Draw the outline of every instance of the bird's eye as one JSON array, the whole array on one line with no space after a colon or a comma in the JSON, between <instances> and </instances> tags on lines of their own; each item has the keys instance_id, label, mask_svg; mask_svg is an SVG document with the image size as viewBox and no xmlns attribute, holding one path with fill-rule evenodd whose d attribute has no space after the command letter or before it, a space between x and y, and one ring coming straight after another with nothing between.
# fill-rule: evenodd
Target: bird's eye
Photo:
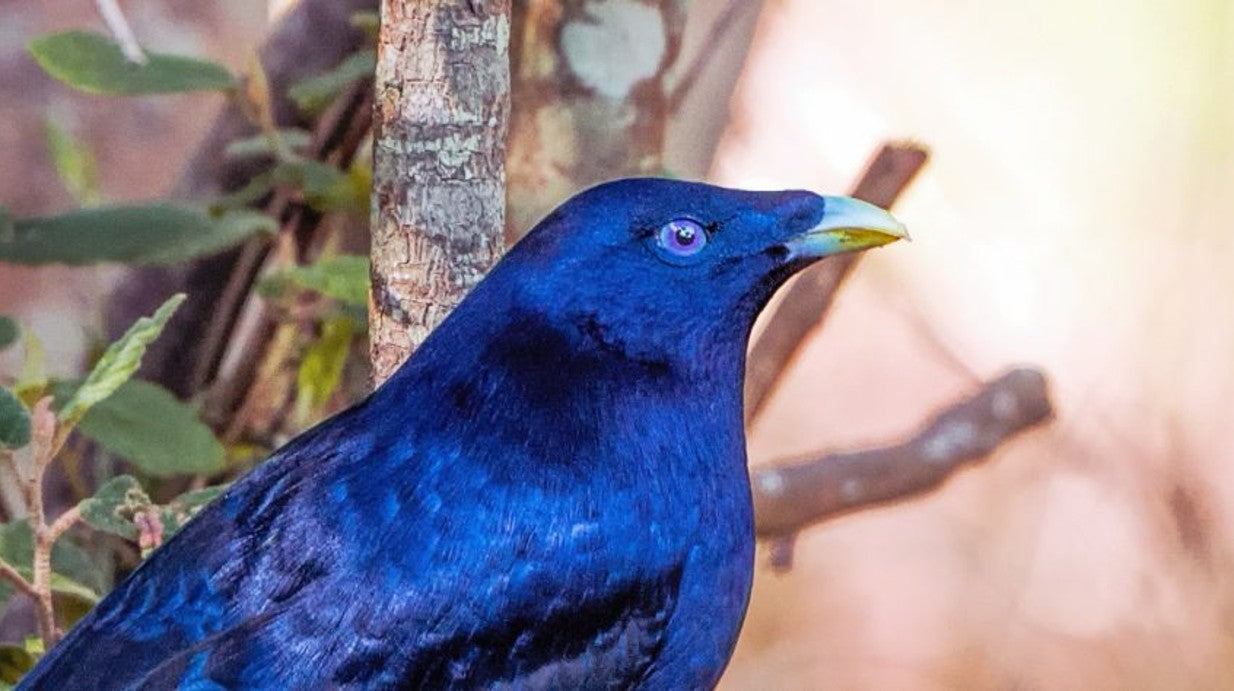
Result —
<instances>
[{"instance_id":1,"label":"bird's eye","mask_svg":"<svg viewBox=\"0 0 1234 691\"><path fill-rule=\"evenodd\" d=\"M696 254L704 248L709 240L706 231L698 222L688 219L677 219L663 225L659 230L657 236L657 241L660 246L669 253L678 257L688 257Z\"/></svg>"}]
</instances>

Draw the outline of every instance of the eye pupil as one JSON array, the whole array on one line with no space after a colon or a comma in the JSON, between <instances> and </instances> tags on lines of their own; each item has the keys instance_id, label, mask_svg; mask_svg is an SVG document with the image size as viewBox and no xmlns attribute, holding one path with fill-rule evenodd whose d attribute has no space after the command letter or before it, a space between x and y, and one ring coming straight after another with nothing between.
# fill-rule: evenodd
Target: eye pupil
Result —
<instances>
[{"instance_id":1,"label":"eye pupil","mask_svg":"<svg viewBox=\"0 0 1234 691\"><path fill-rule=\"evenodd\" d=\"M678 219L667 223L661 227L657 235L657 242L664 251L676 257L689 257L699 252L707 243L708 238L706 232L698 222L688 219Z\"/></svg>"}]
</instances>

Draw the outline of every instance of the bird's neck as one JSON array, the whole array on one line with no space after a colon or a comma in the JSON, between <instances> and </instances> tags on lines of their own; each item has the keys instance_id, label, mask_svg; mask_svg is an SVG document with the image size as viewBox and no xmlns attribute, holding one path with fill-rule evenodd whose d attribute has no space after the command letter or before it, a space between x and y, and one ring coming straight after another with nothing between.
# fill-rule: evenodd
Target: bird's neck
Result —
<instances>
[{"instance_id":1,"label":"bird's neck","mask_svg":"<svg viewBox=\"0 0 1234 691\"><path fill-rule=\"evenodd\" d=\"M667 458L687 458L669 446L682 445L690 449L689 458L713 455L718 458L743 456L740 384L744 353L743 344L716 344L705 356L646 345L632 347L615 337L605 325L586 319L571 320L547 319L541 314L509 305L489 304L486 314L457 313L432 336L379 394L404 399L390 403L415 409L413 424L430 433L462 424L466 438L477 447L508 449L525 464L564 465L580 473L598 470L585 468L588 457L600 457L617 444L638 455L637 446L648 443ZM505 318L493 319L492 309L503 309Z\"/></svg>"}]
</instances>

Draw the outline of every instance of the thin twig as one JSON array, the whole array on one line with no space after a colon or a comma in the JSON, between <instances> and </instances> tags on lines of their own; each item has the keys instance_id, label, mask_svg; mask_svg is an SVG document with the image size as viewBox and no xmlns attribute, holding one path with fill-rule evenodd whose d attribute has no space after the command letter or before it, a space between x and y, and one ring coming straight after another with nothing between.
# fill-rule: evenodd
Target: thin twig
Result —
<instances>
[{"instance_id":1,"label":"thin twig","mask_svg":"<svg viewBox=\"0 0 1234 691\"><path fill-rule=\"evenodd\" d=\"M751 348L745 386L746 424L756 419L779 380L809 334L822 325L838 289L860 258L862 254L847 254L828 259L802 272L789 287L786 294L770 317L766 327ZM912 143L888 143L874 157L852 192L853 196L888 209L926 163L929 154L922 146Z\"/></svg>"},{"instance_id":2,"label":"thin twig","mask_svg":"<svg viewBox=\"0 0 1234 691\"><path fill-rule=\"evenodd\" d=\"M59 634L56 626L51 581L51 542L47 538L46 526L42 526L42 530L36 531L32 565L32 586L35 593L39 632L46 648L50 648L58 640Z\"/></svg>"},{"instance_id":3,"label":"thin twig","mask_svg":"<svg viewBox=\"0 0 1234 691\"><path fill-rule=\"evenodd\" d=\"M21 480L21 475L18 471L16 461L11 451L4 449L0 449L0 506L3 512L0 520L6 522L25 518L27 511L24 491Z\"/></svg>"},{"instance_id":4,"label":"thin twig","mask_svg":"<svg viewBox=\"0 0 1234 691\"><path fill-rule=\"evenodd\" d=\"M116 0L95 0L96 7L103 20L119 45L124 56L130 62L138 64L145 64L148 60L146 55L140 46L128 22Z\"/></svg>"},{"instance_id":5,"label":"thin twig","mask_svg":"<svg viewBox=\"0 0 1234 691\"><path fill-rule=\"evenodd\" d=\"M38 600L37 592L29 582L11 565L0 559L0 579L7 581L11 584L18 590L32 599Z\"/></svg>"},{"instance_id":6,"label":"thin twig","mask_svg":"<svg viewBox=\"0 0 1234 691\"><path fill-rule=\"evenodd\" d=\"M65 511L52 522L48 527L45 534L48 542L49 551L52 544L65 533L81 520L81 514L79 506L73 506Z\"/></svg>"},{"instance_id":7,"label":"thin twig","mask_svg":"<svg viewBox=\"0 0 1234 691\"><path fill-rule=\"evenodd\" d=\"M932 490L963 465L983 459L1011 437L1053 417L1045 376L1038 370L1021 367L986 383L978 393L949 407L929 421L920 432L906 442L888 447L848 453L829 454L803 462L763 468L753 473L752 482L758 536L776 541L782 566L787 560L786 548L799 530L838 514L855 511Z\"/></svg>"},{"instance_id":8,"label":"thin twig","mask_svg":"<svg viewBox=\"0 0 1234 691\"><path fill-rule=\"evenodd\" d=\"M272 256L270 243L264 239L250 243L255 252L250 256L248 246L230 271L230 278L211 318L212 327L205 332L214 335L209 345L201 349L193 385L195 389L208 385L205 407L206 418L217 425L229 420L229 434L244 432L245 421L240 421L237 412L254 393L258 365L264 362L263 350L269 348L276 321L265 303L248 301L252 286L262 268L288 258ZM313 157L345 169L355 158L371 124L373 88L370 81L360 80L320 117L314 131ZM292 242L300 259L311 261L321 250L327 236L319 229L321 216L280 190L266 206L267 213L283 221L276 238ZM263 392L266 399L279 394L271 390ZM270 382L260 382L265 388Z\"/></svg>"},{"instance_id":9,"label":"thin twig","mask_svg":"<svg viewBox=\"0 0 1234 691\"><path fill-rule=\"evenodd\" d=\"M39 400L32 409L32 444L33 466L31 474L22 478L32 530L45 524L45 518L42 488L42 479L59 442L55 413L51 410L52 398L47 396Z\"/></svg>"},{"instance_id":10,"label":"thin twig","mask_svg":"<svg viewBox=\"0 0 1234 691\"><path fill-rule=\"evenodd\" d=\"M142 367L142 376L165 386L184 399L201 393L194 381L200 360L214 361L217 353L202 354L200 336L214 331L206 328L215 310L232 311L235 305L219 305L219 298L241 250L235 249L179 267L141 267L114 288L106 314L107 332L115 339L138 318L151 312L170 294L183 291L190 297L178 311L162 337L148 348ZM301 0L284 15L263 40L260 57L269 81L278 125L285 128L303 121L295 104L287 94L289 85L332 68L362 45L365 35L348 20L356 12L378 10L381 4L376 0ZM169 196L182 199L213 202L226 193L238 190L269 168L269 161L260 157L238 158L224 156L224 149L234 141L257 134L239 107L239 99L230 99L183 168L183 173Z\"/></svg>"},{"instance_id":11,"label":"thin twig","mask_svg":"<svg viewBox=\"0 0 1234 691\"><path fill-rule=\"evenodd\" d=\"M31 569L32 575L30 583L33 592L38 630L45 646L49 648L56 642L58 634L55 619L51 585L51 543L48 539L48 528L45 518L45 507L43 499L43 480L45 472L56 452L63 444L68 431L66 426L57 425L56 414L51 410L52 398L48 395L39 400L32 409L32 439L33 465L30 476L22 478L29 512L27 517L34 540Z\"/></svg>"}]
</instances>

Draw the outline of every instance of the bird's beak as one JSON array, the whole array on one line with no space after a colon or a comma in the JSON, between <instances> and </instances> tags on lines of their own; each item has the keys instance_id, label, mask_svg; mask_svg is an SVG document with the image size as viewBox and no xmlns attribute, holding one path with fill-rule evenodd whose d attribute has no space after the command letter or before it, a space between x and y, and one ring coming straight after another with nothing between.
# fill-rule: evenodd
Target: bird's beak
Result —
<instances>
[{"instance_id":1,"label":"bird's beak","mask_svg":"<svg viewBox=\"0 0 1234 691\"><path fill-rule=\"evenodd\" d=\"M827 196L822 198L824 202L824 212L819 222L808 230L789 239L785 244L789 251L789 259L811 259L877 247L902 239L908 240L909 236L905 226L885 210L863 201L849 197Z\"/></svg>"}]
</instances>

